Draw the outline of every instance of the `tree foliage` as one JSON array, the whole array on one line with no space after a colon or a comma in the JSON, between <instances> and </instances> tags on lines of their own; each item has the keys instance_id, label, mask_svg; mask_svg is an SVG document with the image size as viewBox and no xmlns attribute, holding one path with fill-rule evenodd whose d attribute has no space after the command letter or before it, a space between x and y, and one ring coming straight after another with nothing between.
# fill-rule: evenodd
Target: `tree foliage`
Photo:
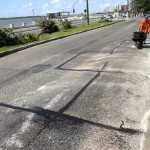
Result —
<instances>
[{"instance_id":1,"label":"tree foliage","mask_svg":"<svg viewBox=\"0 0 150 150\"><path fill-rule=\"evenodd\" d=\"M63 21L59 24L61 25L63 29L71 29L72 27L72 21L64 20L66 21Z\"/></svg>"},{"instance_id":2,"label":"tree foliage","mask_svg":"<svg viewBox=\"0 0 150 150\"><path fill-rule=\"evenodd\" d=\"M150 13L150 0L132 0L131 4L132 6L132 11L136 12L137 13L143 12L144 13Z\"/></svg>"},{"instance_id":3,"label":"tree foliage","mask_svg":"<svg viewBox=\"0 0 150 150\"><path fill-rule=\"evenodd\" d=\"M2 28L4 29L0 29L0 47L14 45L19 44L23 44L35 41L39 40L38 39L38 37L36 35L28 33L24 34L20 34L22 33L16 35L14 34L12 29L6 28Z\"/></svg>"},{"instance_id":4,"label":"tree foliage","mask_svg":"<svg viewBox=\"0 0 150 150\"><path fill-rule=\"evenodd\" d=\"M39 27L42 29L42 33L50 33L48 34L55 32L59 30L58 25L57 27L56 22L50 19L46 20L47 19L41 19L38 23Z\"/></svg>"}]
</instances>

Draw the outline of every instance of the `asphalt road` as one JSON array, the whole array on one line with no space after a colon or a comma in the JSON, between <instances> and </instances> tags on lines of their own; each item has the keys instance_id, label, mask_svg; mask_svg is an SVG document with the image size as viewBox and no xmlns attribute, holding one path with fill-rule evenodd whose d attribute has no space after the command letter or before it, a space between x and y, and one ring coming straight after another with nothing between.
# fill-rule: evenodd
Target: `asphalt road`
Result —
<instances>
[{"instance_id":1,"label":"asphalt road","mask_svg":"<svg viewBox=\"0 0 150 150\"><path fill-rule=\"evenodd\" d=\"M7 56L0 59L0 141L1 145L0 150L92 150L149 150L150 145L149 139L150 125L150 91L150 36L148 36L147 44L145 44L143 49L137 49L131 39L133 33L137 28L140 18L119 23L66 38L30 48Z\"/></svg>"}]
</instances>

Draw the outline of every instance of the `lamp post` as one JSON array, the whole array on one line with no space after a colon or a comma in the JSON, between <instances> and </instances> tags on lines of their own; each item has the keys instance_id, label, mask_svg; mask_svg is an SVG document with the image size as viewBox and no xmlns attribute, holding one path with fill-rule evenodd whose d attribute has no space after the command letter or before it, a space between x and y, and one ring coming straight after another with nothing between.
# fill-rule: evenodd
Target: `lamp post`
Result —
<instances>
[{"instance_id":1,"label":"lamp post","mask_svg":"<svg viewBox=\"0 0 150 150\"><path fill-rule=\"evenodd\" d=\"M87 19L87 23L89 26L89 7L88 0L86 0L86 7ZM75 7L75 4L80 0L77 0L73 5L73 13L75 13L74 5Z\"/></svg>"},{"instance_id":2,"label":"lamp post","mask_svg":"<svg viewBox=\"0 0 150 150\"><path fill-rule=\"evenodd\" d=\"M88 0L86 0L86 8L87 12L86 10L87 14L87 23L89 26L89 7Z\"/></svg>"},{"instance_id":3,"label":"lamp post","mask_svg":"<svg viewBox=\"0 0 150 150\"><path fill-rule=\"evenodd\" d=\"M79 0L77 0L73 5L73 13L74 15L75 11L74 7L75 5Z\"/></svg>"},{"instance_id":4,"label":"lamp post","mask_svg":"<svg viewBox=\"0 0 150 150\"><path fill-rule=\"evenodd\" d=\"M34 19L34 9L32 9L33 17Z\"/></svg>"}]
</instances>

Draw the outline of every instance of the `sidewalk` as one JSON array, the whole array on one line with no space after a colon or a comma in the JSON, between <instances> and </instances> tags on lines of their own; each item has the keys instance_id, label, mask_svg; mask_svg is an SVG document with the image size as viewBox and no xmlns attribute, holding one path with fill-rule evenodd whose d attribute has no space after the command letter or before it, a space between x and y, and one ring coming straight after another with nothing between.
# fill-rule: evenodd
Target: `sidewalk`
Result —
<instances>
[{"instance_id":1,"label":"sidewalk","mask_svg":"<svg viewBox=\"0 0 150 150\"><path fill-rule=\"evenodd\" d=\"M34 27L29 27L16 29L13 30L15 34L16 33L29 31L37 30L41 29L37 26L32 26Z\"/></svg>"}]
</instances>

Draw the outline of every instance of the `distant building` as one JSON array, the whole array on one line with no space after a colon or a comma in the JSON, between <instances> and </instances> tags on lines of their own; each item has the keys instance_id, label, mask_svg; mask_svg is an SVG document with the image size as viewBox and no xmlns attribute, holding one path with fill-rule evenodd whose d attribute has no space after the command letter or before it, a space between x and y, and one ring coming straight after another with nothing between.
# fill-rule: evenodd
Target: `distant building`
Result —
<instances>
[{"instance_id":1,"label":"distant building","mask_svg":"<svg viewBox=\"0 0 150 150\"><path fill-rule=\"evenodd\" d=\"M70 16L70 12L50 12L52 13L47 13L47 19L56 19L61 20L69 17Z\"/></svg>"},{"instance_id":2,"label":"distant building","mask_svg":"<svg viewBox=\"0 0 150 150\"><path fill-rule=\"evenodd\" d=\"M128 6L126 5L121 5L121 11L123 12L127 12L128 10Z\"/></svg>"}]
</instances>

